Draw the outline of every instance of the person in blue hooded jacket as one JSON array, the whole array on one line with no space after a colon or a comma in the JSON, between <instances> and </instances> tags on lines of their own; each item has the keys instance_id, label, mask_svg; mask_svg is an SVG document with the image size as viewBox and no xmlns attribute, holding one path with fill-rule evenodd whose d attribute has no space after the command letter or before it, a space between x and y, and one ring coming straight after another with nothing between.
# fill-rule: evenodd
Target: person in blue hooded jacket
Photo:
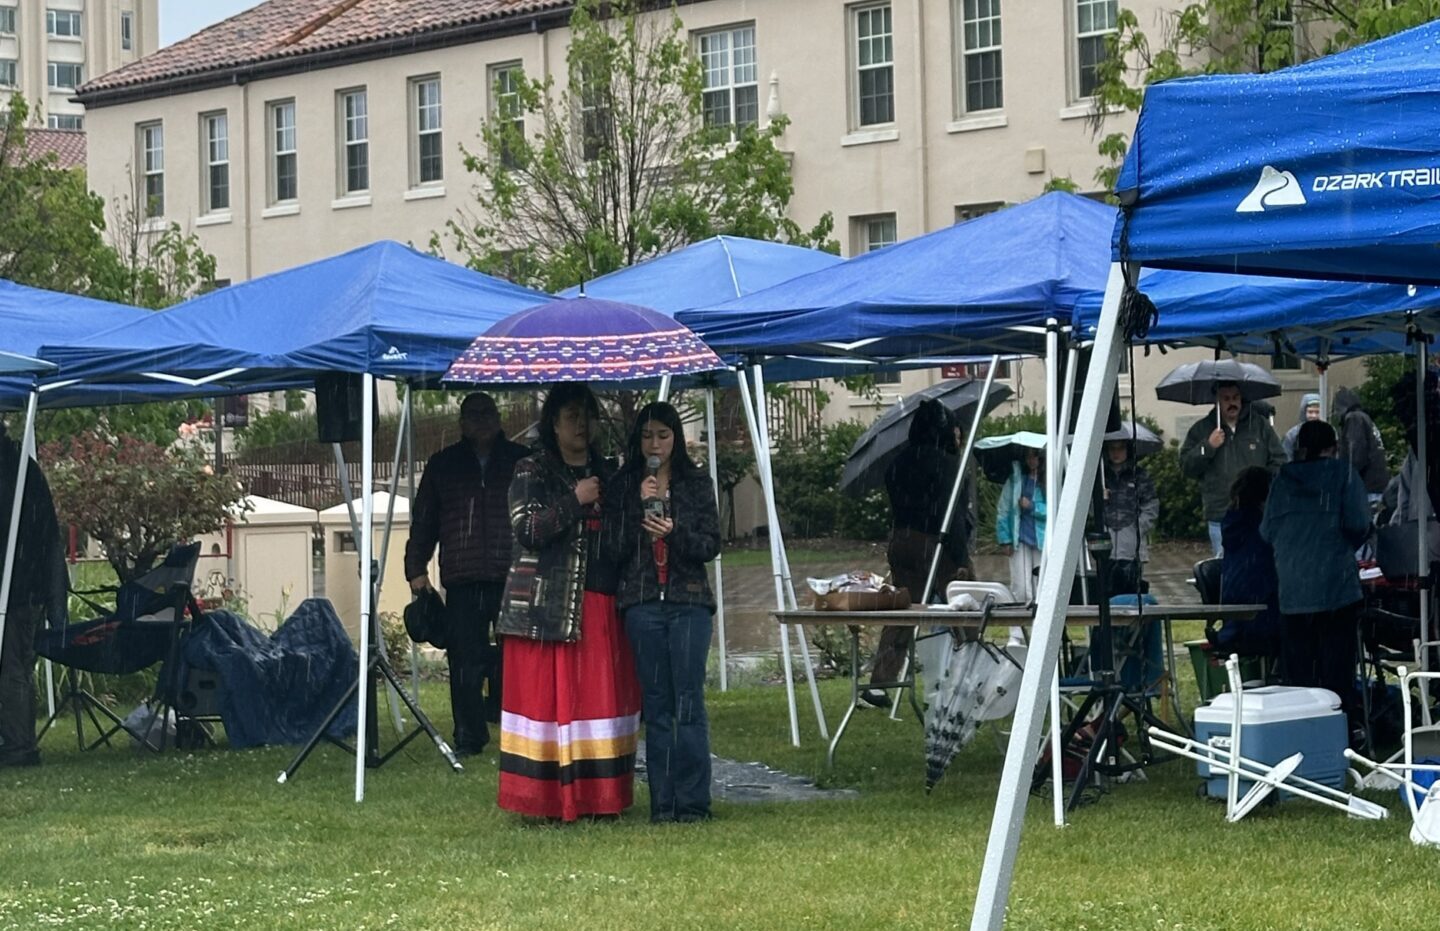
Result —
<instances>
[{"instance_id":1,"label":"person in blue hooded jacket","mask_svg":"<svg viewBox=\"0 0 1440 931\"><path fill-rule=\"evenodd\" d=\"M1022 463L1018 460L1012 463L1012 472L1001 489L996 516L996 537L1009 561L1011 576L1011 591L1016 598L1029 601L1034 599L1034 572L1039 566L1046 533L1045 467L1042 449L1025 449Z\"/></svg>"},{"instance_id":2,"label":"person in blue hooded jacket","mask_svg":"<svg viewBox=\"0 0 1440 931\"><path fill-rule=\"evenodd\" d=\"M1337 458L1337 438L1333 427L1320 420L1304 423L1297 436L1295 461L1282 467L1271 488L1259 532L1274 550L1284 634L1281 653L1284 682L1288 685L1321 687L1336 692L1353 726L1361 723L1354 687L1357 660L1356 627L1362 596L1354 553L1371 532L1370 511L1363 482L1349 463Z\"/></svg>"}]
</instances>

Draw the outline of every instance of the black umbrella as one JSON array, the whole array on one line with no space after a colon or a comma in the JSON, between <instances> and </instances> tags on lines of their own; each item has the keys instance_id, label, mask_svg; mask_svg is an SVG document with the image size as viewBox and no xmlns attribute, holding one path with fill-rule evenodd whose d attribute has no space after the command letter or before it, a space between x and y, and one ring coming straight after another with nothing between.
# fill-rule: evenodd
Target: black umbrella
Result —
<instances>
[{"instance_id":1,"label":"black umbrella","mask_svg":"<svg viewBox=\"0 0 1440 931\"><path fill-rule=\"evenodd\" d=\"M942 382L905 397L885 411L857 441L850 453L843 470L840 485L842 491L862 492L883 486L886 469L906 443L912 416L922 401L933 399L939 401L956 416L958 425L967 429L973 420L976 405L984 385L983 379L962 379ZM1007 386L992 384L984 406L987 414L1013 393Z\"/></svg>"},{"instance_id":2,"label":"black umbrella","mask_svg":"<svg viewBox=\"0 0 1440 931\"><path fill-rule=\"evenodd\" d=\"M1165 376L1156 386L1156 395L1159 400L1195 405L1214 404L1217 387L1223 383L1232 383L1238 386L1245 401L1251 402L1264 398L1281 396L1282 387L1270 372L1257 365L1232 359L1220 359L1183 364Z\"/></svg>"},{"instance_id":3,"label":"black umbrella","mask_svg":"<svg viewBox=\"0 0 1440 931\"><path fill-rule=\"evenodd\" d=\"M1161 438L1142 424L1127 421L1119 429L1105 433L1103 437L1104 442L1120 441L1133 443L1134 457L1138 458L1150 455L1160 451L1165 447Z\"/></svg>"}]
</instances>

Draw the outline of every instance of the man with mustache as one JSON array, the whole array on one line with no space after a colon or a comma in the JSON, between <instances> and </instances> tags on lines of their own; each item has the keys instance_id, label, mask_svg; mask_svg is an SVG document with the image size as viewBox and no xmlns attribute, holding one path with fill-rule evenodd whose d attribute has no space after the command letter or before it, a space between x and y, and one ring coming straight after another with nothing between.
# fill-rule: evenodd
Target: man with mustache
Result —
<instances>
[{"instance_id":1,"label":"man with mustache","mask_svg":"<svg viewBox=\"0 0 1440 931\"><path fill-rule=\"evenodd\" d=\"M1181 448L1181 467L1185 474L1201 483L1203 512L1207 522L1212 549L1216 556L1221 555L1221 521L1229 505L1229 489L1236 476L1246 467L1261 466L1273 474L1287 461L1280 439L1265 418L1255 414L1244 400L1239 386L1234 383L1220 383L1216 389L1217 415L1203 417L1189 428Z\"/></svg>"}]
</instances>

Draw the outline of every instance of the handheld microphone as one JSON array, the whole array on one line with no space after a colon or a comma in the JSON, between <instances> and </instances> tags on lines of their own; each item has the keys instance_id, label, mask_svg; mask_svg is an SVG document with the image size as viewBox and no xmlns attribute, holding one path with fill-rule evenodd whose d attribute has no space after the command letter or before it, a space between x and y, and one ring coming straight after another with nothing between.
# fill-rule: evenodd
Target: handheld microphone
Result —
<instances>
[{"instance_id":1,"label":"handheld microphone","mask_svg":"<svg viewBox=\"0 0 1440 931\"><path fill-rule=\"evenodd\" d=\"M666 504L663 498L656 496L651 496L642 499L642 509L645 514L658 519L665 518ZM652 455L646 459L646 478L653 478L657 476L662 462L658 456Z\"/></svg>"},{"instance_id":2,"label":"handheld microphone","mask_svg":"<svg viewBox=\"0 0 1440 931\"><path fill-rule=\"evenodd\" d=\"M646 463L647 477L653 477L657 476L661 465L661 460L657 455L652 455L647 458Z\"/></svg>"}]
</instances>

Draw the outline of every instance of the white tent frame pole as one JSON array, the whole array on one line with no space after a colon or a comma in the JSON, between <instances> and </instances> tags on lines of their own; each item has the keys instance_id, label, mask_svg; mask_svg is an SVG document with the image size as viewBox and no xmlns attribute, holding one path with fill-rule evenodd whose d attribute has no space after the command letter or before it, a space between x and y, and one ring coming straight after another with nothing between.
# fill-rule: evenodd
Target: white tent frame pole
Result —
<instances>
[{"instance_id":1,"label":"white tent frame pole","mask_svg":"<svg viewBox=\"0 0 1440 931\"><path fill-rule=\"evenodd\" d=\"M742 366L737 371L743 406L754 450L757 469L762 488L762 496L766 500L767 518L772 522L769 538L777 610L784 610L786 606L782 586L773 520L769 513L768 495L763 492L768 484L768 470L763 453L753 397L745 370ZM788 625L781 623L779 627L781 643L782 667L785 684L792 746L800 747L797 706L793 678Z\"/></svg>"},{"instance_id":2,"label":"white tent frame pole","mask_svg":"<svg viewBox=\"0 0 1440 931\"><path fill-rule=\"evenodd\" d=\"M1067 459L1063 434L1068 428L1068 412L1061 410L1068 404L1068 396L1059 396L1062 388L1058 370L1059 356L1059 326L1055 317L1046 320L1046 395L1047 468L1046 473L1047 535L1052 526L1048 517L1057 501ZM1064 827L1066 823L1063 772L1062 718L1058 660L1049 689L1052 797L1052 821L1056 827ZM1042 553L1040 566L1043 575L1048 545Z\"/></svg>"},{"instance_id":3,"label":"white tent frame pole","mask_svg":"<svg viewBox=\"0 0 1440 931\"><path fill-rule=\"evenodd\" d=\"M1328 421L1331 415L1329 396L1329 388L1328 365L1320 365L1318 373L1318 389L1320 397L1320 419Z\"/></svg>"},{"instance_id":4,"label":"white tent frame pole","mask_svg":"<svg viewBox=\"0 0 1440 931\"><path fill-rule=\"evenodd\" d=\"M1120 263L1111 263L1092 356L1077 420L1073 467L1063 481L1058 509L1047 502L1048 512L1056 516L1047 533L1051 558L1045 561L1041 574L1035 619L979 884L971 924L972 931L999 931L1003 926L1028 797L1044 706L1044 687L1055 675L1069 592L1082 546L1088 499L1099 462L1100 447L1123 344L1119 330L1119 304L1125 280Z\"/></svg>"},{"instance_id":5,"label":"white tent frame pole","mask_svg":"<svg viewBox=\"0 0 1440 931\"><path fill-rule=\"evenodd\" d=\"M371 643L371 620L373 608L372 552L373 548L373 515L374 376L367 372L362 375L362 486L361 531L358 547L360 562L360 645L358 667L359 676L357 693L358 703L355 748L355 802L360 803L364 799L369 688L366 679L369 673L369 651Z\"/></svg>"},{"instance_id":6,"label":"white tent frame pole","mask_svg":"<svg viewBox=\"0 0 1440 931\"><path fill-rule=\"evenodd\" d=\"M714 563L716 615L719 656L719 682L722 693L728 691L728 658L727 651L722 553L717 553ZM715 419L715 391L713 387L706 387L706 414L707 458L718 512L721 499L721 491L718 476L718 467Z\"/></svg>"},{"instance_id":7,"label":"white tent frame pole","mask_svg":"<svg viewBox=\"0 0 1440 931\"><path fill-rule=\"evenodd\" d=\"M671 375L665 374L661 376L657 396L658 402L668 402L671 391Z\"/></svg>"},{"instance_id":8,"label":"white tent frame pole","mask_svg":"<svg viewBox=\"0 0 1440 931\"><path fill-rule=\"evenodd\" d=\"M967 429L965 444L960 457L959 466L940 528L941 543L935 549L920 603L928 604L933 590L941 558L944 536L949 530L953 521L976 439L985 415L986 402L993 387L1000 358L998 354L991 357L975 413Z\"/></svg>"},{"instance_id":9,"label":"white tent frame pole","mask_svg":"<svg viewBox=\"0 0 1440 931\"><path fill-rule=\"evenodd\" d=\"M1417 406L1416 429L1419 494L1427 506L1423 508L1416 508L1418 533L1417 546L1417 577L1420 594L1420 641L1431 641L1435 639L1430 628L1431 600L1432 595L1429 576L1430 562L1428 530L1435 504L1430 498L1428 479L1428 437L1426 383L1428 363L1428 346L1426 333L1416 333L1416 384ZM1429 670L1426 655L1423 649L1417 658L1422 670ZM1411 498L1417 500L1417 489L1411 488ZM1428 701L1425 705L1425 714L1429 715Z\"/></svg>"},{"instance_id":10,"label":"white tent frame pole","mask_svg":"<svg viewBox=\"0 0 1440 931\"><path fill-rule=\"evenodd\" d=\"M30 448L33 438L35 417L38 404L38 392L32 390L29 394L26 407L26 424L19 447L19 452L11 512L9 516L3 570L3 578L0 582L0 657L3 657L3 649L7 628L9 600L12 588L17 541L30 460Z\"/></svg>"},{"instance_id":11,"label":"white tent frame pole","mask_svg":"<svg viewBox=\"0 0 1440 931\"><path fill-rule=\"evenodd\" d=\"M416 494L413 407L414 387L407 383L405 387L405 424L404 428L407 486L407 499L410 514L413 519L413 510ZM420 704L420 693L419 646L412 640L410 644L411 674L411 687L415 703Z\"/></svg>"},{"instance_id":12,"label":"white tent frame pole","mask_svg":"<svg viewBox=\"0 0 1440 931\"><path fill-rule=\"evenodd\" d=\"M381 546L378 561L378 570L374 585L376 611L384 582L390 544L394 523L394 515L399 483L399 467L408 425L410 408L408 404L401 409L401 420L397 432L392 463L391 479L388 485L388 500ZM401 710L401 702L394 686L387 681L387 694L392 696L392 700L388 702L394 727L397 732L403 730L405 722ZM377 629L378 648L383 651L387 650L383 629Z\"/></svg>"},{"instance_id":13,"label":"white tent frame pole","mask_svg":"<svg viewBox=\"0 0 1440 931\"><path fill-rule=\"evenodd\" d=\"M774 554L778 555L775 567L780 581L778 594L789 597L787 603L790 610L796 610L798 606L778 514L773 477L768 420L768 406L765 402L762 366L756 362L752 368L758 426L760 430L765 459L764 474L767 480L764 487L770 532ZM817 725L822 739L829 740L829 734L819 694L808 644L802 627L794 629L816 717Z\"/></svg>"}]
</instances>

